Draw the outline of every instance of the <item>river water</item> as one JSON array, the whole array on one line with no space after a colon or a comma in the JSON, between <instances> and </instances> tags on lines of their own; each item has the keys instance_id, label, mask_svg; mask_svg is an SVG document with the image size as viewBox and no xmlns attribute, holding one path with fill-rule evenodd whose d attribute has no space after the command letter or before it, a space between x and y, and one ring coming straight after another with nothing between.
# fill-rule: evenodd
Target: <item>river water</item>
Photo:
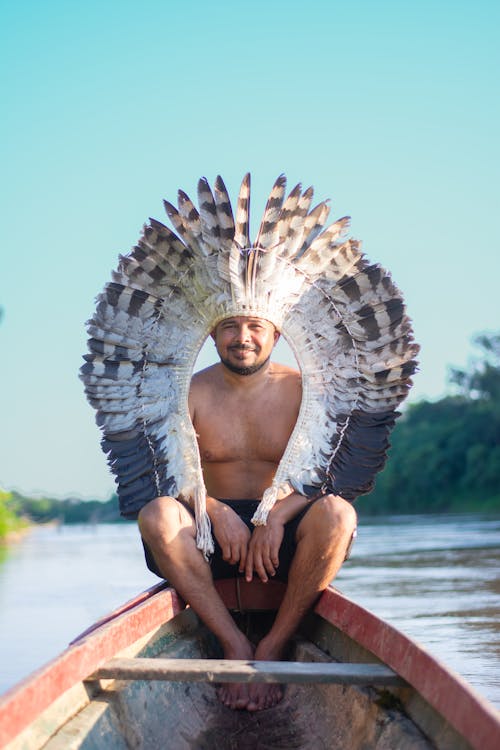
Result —
<instances>
[{"instance_id":1,"label":"river water","mask_svg":"<svg viewBox=\"0 0 500 750\"><path fill-rule=\"evenodd\" d=\"M469 515L451 516L421 516L362 519L350 560L344 564L336 582L338 588L361 604L406 632L467 679L483 695L500 708L500 517ZM61 651L67 643L94 621L140 591L159 580L144 567L142 548L135 524L47 527L35 529L20 542L0 551L0 693Z\"/></svg>"}]
</instances>

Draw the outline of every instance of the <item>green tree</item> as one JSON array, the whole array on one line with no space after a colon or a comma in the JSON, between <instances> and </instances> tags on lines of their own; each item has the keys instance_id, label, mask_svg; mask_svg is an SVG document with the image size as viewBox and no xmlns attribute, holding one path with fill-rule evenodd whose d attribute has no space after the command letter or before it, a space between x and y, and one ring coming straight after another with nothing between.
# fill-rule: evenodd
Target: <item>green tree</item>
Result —
<instances>
[{"instance_id":1,"label":"green tree","mask_svg":"<svg viewBox=\"0 0 500 750\"><path fill-rule=\"evenodd\" d=\"M480 355L473 358L467 369L451 367L450 374L450 382L458 387L459 391L468 398L479 398L498 403L500 399L500 332L494 333L484 333L476 335L473 340L474 345L480 350Z\"/></svg>"},{"instance_id":2,"label":"green tree","mask_svg":"<svg viewBox=\"0 0 500 750\"><path fill-rule=\"evenodd\" d=\"M472 359L467 369L452 368L449 380L459 393L433 402L423 401L409 406L393 431L389 462L379 477L373 492L358 501L359 512L374 513L441 512L468 510L500 511L500 332L477 335L473 341L481 352L481 356Z\"/></svg>"},{"instance_id":3,"label":"green tree","mask_svg":"<svg viewBox=\"0 0 500 750\"><path fill-rule=\"evenodd\" d=\"M18 516L12 507L12 493L0 489L0 541L6 538L11 534L18 531L27 525L26 519Z\"/></svg>"}]
</instances>

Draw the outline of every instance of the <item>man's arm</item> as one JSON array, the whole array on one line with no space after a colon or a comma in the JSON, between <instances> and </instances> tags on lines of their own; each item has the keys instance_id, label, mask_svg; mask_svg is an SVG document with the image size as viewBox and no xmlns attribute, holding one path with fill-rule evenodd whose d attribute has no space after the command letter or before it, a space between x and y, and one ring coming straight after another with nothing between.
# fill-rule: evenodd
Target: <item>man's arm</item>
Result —
<instances>
[{"instance_id":1,"label":"man's arm","mask_svg":"<svg viewBox=\"0 0 500 750\"><path fill-rule=\"evenodd\" d=\"M210 518L214 534L222 550L222 556L225 561L231 564L239 563L240 573L245 569L249 541L251 535L249 529L235 511L227 505L220 501L207 495L206 501L208 514Z\"/></svg>"}]
</instances>

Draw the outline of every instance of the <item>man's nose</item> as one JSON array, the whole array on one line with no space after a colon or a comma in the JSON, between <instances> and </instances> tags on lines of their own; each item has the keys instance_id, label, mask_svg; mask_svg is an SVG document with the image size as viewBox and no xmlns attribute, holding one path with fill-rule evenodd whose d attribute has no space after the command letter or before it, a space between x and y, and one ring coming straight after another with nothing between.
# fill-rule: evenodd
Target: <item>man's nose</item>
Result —
<instances>
[{"instance_id":1,"label":"man's nose","mask_svg":"<svg viewBox=\"0 0 500 750\"><path fill-rule=\"evenodd\" d=\"M237 333L237 340L240 342L245 342L250 340L250 331L249 327L245 324L243 324L239 326Z\"/></svg>"}]
</instances>

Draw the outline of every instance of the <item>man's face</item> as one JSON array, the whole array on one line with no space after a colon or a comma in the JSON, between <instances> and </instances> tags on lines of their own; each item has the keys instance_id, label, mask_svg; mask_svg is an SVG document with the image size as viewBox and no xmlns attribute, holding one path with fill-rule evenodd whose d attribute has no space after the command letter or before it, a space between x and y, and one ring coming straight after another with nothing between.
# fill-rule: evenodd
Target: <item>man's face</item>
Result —
<instances>
[{"instance_id":1,"label":"man's face","mask_svg":"<svg viewBox=\"0 0 500 750\"><path fill-rule=\"evenodd\" d=\"M221 362L230 370L240 375L250 375L262 368L269 359L273 348L279 337L279 333L271 322L261 318L241 316L226 318L219 323L212 334Z\"/></svg>"}]
</instances>

